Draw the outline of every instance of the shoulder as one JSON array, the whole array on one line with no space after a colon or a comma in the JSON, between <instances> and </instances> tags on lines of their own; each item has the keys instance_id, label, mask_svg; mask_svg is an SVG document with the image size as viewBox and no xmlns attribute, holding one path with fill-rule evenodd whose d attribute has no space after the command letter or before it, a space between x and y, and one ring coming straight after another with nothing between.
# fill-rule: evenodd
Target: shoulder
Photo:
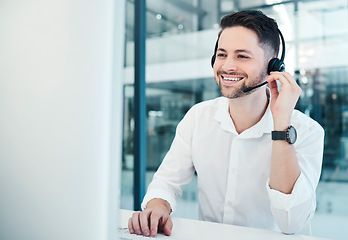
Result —
<instances>
[{"instance_id":1,"label":"shoulder","mask_svg":"<svg viewBox=\"0 0 348 240\"><path fill-rule=\"evenodd\" d=\"M210 126L214 119L216 111L217 111L226 99L222 98L215 98L215 99L204 101L196 104L191 107L185 115L183 119L178 124L176 132L176 137L180 139L188 145L189 147L192 141L192 137L197 129L203 129L208 127L206 126Z\"/></svg>"},{"instance_id":2,"label":"shoulder","mask_svg":"<svg viewBox=\"0 0 348 240\"><path fill-rule=\"evenodd\" d=\"M192 128L195 126L200 125L204 125L212 123L212 121L214 121L216 113L220 110L218 109L224 109L225 104L228 108L228 99L227 99L223 97L219 97L214 99L201 102L196 104L191 107L185 115L183 119L181 120L180 125L184 125L188 128Z\"/></svg>"}]
</instances>

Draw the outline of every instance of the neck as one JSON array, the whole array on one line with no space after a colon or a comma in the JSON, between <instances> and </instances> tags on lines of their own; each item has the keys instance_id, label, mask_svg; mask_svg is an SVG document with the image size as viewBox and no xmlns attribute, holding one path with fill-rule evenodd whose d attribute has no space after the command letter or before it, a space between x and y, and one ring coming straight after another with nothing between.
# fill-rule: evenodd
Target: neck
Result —
<instances>
[{"instance_id":1,"label":"neck","mask_svg":"<svg viewBox=\"0 0 348 240\"><path fill-rule=\"evenodd\" d=\"M268 98L266 92L266 88L262 88L246 96L240 98L234 99L229 99L229 112L232 120L233 120L236 130L239 134L251 127L261 120L267 108L268 104Z\"/></svg>"}]
</instances>

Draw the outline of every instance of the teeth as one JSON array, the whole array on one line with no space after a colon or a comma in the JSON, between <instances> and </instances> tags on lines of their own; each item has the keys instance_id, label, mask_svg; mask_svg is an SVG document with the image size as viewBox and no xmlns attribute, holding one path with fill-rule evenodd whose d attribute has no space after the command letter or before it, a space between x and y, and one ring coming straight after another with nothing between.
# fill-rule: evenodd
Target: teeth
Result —
<instances>
[{"instance_id":1,"label":"teeth","mask_svg":"<svg viewBox=\"0 0 348 240\"><path fill-rule=\"evenodd\" d=\"M231 81L238 81L242 78L230 78L222 77L226 80Z\"/></svg>"}]
</instances>

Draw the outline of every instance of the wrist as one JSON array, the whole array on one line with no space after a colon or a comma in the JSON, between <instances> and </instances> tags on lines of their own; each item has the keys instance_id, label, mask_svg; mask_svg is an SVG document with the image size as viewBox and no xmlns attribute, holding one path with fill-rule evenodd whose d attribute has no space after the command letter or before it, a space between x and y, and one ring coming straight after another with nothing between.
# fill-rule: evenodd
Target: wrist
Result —
<instances>
[{"instance_id":1,"label":"wrist","mask_svg":"<svg viewBox=\"0 0 348 240\"><path fill-rule=\"evenodd\" d=\"M282 131L276 131L278 130L272 131L271 135L272 139L273 140L282 140L288 142L289 144L293 144L295 143L297 138L297 134L296 129L292 126L290 125L285 131L281 130Z\"/></svg>"},{"instance_id":2,"label":"wrist","mask_svg":"<svg viewBox=\"0 0 348 240\"><path fill-rule=\"evenodd\" d=\"M160 198L153 198L155 199L151 199L148 203L147 202L146 209L149 208L157 207L161 206L159 207L166 209L168 212L169 215L172 211L170 204L165 200Z\"/></svg>"},{"instance_id":3,"label":"wrist","mask_svg":"<svg viewBox=\"0 0 348 240\"><path fill-rule=\"evenodd\" d=\"M275 128L272 130L277 131L283 131L287 129L290 125L290 121L288 120L274 120L274 124L273 128Z\"/></svg>"}]
</instances>

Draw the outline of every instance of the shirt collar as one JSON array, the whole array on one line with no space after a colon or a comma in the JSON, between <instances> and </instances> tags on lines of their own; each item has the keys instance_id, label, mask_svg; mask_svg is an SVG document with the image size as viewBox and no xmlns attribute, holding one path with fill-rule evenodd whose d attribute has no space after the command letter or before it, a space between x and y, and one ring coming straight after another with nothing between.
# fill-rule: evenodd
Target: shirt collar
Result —
<instances>
[{"instance_id":1,"label":"shirt collar","mask_svg":"<svg viewBox=\"0 0 348 240\"><path fill-rule=\"evenodd\" d=\"M218 104L218 108L215 114L214 119L219 122L220 122L220 125L223 130L230 132L236 135L238 135L233 122L230 116L229 111L229 99L224 97L221 97L219 100Z\"/></svg>"},{"instance_id":2,"label":"shirt collar","mask_svg":"<svg viewBox=\"0 0 348 240\"><path fill-rule=\"evenodd\" d=\"M270 92L269 88L266 88L266 93L269 100L267 108L264 114L258 123L248 129L247 129L240 134L238 134L229 113L229 103L228 98L222 97L219 100L219 106L214 118L216 121L220 122L221 128L226 131L233 133L235 135L239 135L240 138L257 138L262 136L263 134L268 133L270 134L273 129L273 119L270 108Z\"/></svg>"}]
</instances>

